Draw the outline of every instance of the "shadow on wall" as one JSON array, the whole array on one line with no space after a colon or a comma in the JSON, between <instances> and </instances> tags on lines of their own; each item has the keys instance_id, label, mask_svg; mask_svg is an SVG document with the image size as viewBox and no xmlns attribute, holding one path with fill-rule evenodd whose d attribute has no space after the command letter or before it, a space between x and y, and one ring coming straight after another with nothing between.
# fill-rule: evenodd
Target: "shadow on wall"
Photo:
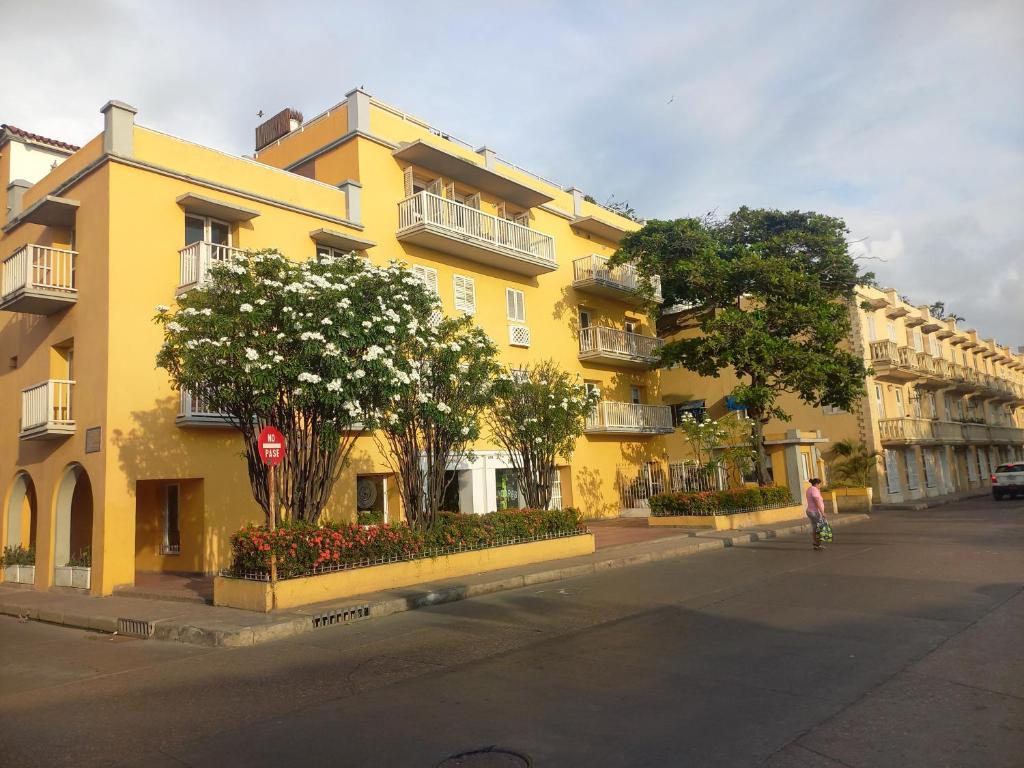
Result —
<instances>
[{"instance_id":1,"label":"shadow on wall","mask_svg":"<svg viewBox=\"0 0 1024 768\"><path fill-rule=\"evenodd\" d=\"M615 478L603 478L599 472L589 467L572 468L573 481L573 504L589 519L615 517L619 515L618 493L615 487ZM611 489L610 493L605 489Z\"/></svg>"},{"instance_id":2,"label":"shadow on wall","mask_svg":"<svg viewBox=\"0 0 1024 768\"><path fill-rule=\"evenodd\" d=\"M147 481L194 481L204 487L202 491L192 482L187 483L184 489L190 499L203 500L202 520L203 530L203 562L220 567L231 536L246 523L245 514L251 512L250 521L257 521L259 510L251 496L245 459L239 440L239 433L234 428L179 428L174 424L179 402L177 397L171 396L159 400L156 408L130 413L134 426L128 431L112 430L112 441L117 451L119 464L124 476L128 495L135 503L137 521L141 513L144 520L149 513L144 501L140 511L138 483ZM238 474L238 482L242 484L239 493L223 500L232 507L227 510L210 510L205 501L209 478L214 478L218 484L223 483L225 471L236 469Z\"/></svg>"}]
</instances>

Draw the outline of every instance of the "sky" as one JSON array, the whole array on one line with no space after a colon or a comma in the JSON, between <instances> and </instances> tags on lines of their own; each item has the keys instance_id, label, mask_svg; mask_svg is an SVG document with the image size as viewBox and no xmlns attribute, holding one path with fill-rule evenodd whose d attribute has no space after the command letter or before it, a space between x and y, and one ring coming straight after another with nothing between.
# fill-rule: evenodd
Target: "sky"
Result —
<instances>
[{"instance_id":1,"label":"sky","mask_svg":"<svg viewBox=\"0 0 1024 768\"><path fill-rule=\"evenodd\" d=\"M691 2L530 2L479 4L400 2L211 2L0 0L0 48L9 67L0 94L0 122L81 144L102 130L101 105L116 98L139 108L138 123L237 154L252 153L257 114L294 106L309 118L339 102L355 86L475 146L492 146L500 156L564 186L577 186L601 201L626 200L646 219L729 213L740 205L820 211L845 218L853 250L882 285L894 287L918 305L940 300L980 333L1017 347L1024 338L1024 1L970 0Z\"/></svg>"}]
</instances>

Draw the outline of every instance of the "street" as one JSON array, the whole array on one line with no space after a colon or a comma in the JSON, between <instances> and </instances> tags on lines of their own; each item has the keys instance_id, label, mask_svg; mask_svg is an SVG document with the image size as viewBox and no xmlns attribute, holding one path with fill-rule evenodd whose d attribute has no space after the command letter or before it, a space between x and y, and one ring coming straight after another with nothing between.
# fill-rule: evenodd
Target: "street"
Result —
<instances>
[{"instance_id":1,"label":"street","mask_svg":"<svg viewBox=\"0 0 1024 768\"><path fill-rule=\"evenodd\" d=\"M803 535L591 575L314 632L252 648L228 650L128 639L0 617L0 763L6 766L437 766L450 756L496 744L513 754L490 753L445 765L622 766L759 766L806 768L833 766L1022 766L1024 756L1024 500L995 502L988 497L916 512L877 512L869 522L836 529L836 543L820 554Z\"/></svg>"}]
</instances>

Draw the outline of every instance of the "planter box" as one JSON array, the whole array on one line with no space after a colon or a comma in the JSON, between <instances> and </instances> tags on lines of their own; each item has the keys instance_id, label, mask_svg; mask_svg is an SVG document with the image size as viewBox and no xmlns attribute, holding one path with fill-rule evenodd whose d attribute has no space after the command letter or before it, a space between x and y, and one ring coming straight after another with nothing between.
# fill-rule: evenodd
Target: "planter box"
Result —
<instances>
[{"instance_id":1,"label":"planter box","mask_svg":"<svg viewBox=\"0 0 1024 768\"><path fill-rule=\"evenodd\" d=\"M741 513L710 515L681 515L662 517L651 516L647 519L650 527L663 526L701 527L717 530L727 530L775 523L785 521L807 519L802 505L792 505L783 507Z\"/></svg>"},{"instance_id":2,"label":"planter box","mask_svg":"<svg viewBox=\"0 0 1024 768\"><path fill-rule=\"evenodd\" d=\"M4 567L4 582L11 583L34 584L35 569L35 565L12 565Z\"/></svg>"},{"instance_id":3,"label":"planter box","mask_svg":"<svg viewBox=\"0 0 1024 768\"><path fill-rule=\"evenodd\" d=\"M838 488L833 491L838 506L836 511L844 513L870 513L873 501L873 489L869 487L853 487L849 488Z\"/></svg>"},{"instance_id":4,"label":"planter box","mask_svg":"<svg viewBox=\"0 0 1024 768\"><path fill-rule=\"evenodd\" d=\"M267 613L275 608L285 609L362 594L551 560L592 554L595 550L593 534L587 533L568 537L496 547L414 560L359 568L279 581L274 592L268 582L217 576L214 580L214 605L232 607Z\"/></svg>"},{"instance_id":5,"label":"planter box","mask_svg":"<svg viewBox=\"0 0 1024 768\"><path fill-rule=\"evenodd\" d=\"M60 566L54 568L54 586L67 587L72 586L72 568L69 566Z\"/></svg>"},{"instance_id":6,"label":"planter box","mask_svg":"<svg viewBox=\"0 0 1024 768\"><path fill-rule=\"evenodd\" d=\"M91 567L71 567L71 586L80 589L89 589L91 585Z\"/></svg>"}]
</instances>

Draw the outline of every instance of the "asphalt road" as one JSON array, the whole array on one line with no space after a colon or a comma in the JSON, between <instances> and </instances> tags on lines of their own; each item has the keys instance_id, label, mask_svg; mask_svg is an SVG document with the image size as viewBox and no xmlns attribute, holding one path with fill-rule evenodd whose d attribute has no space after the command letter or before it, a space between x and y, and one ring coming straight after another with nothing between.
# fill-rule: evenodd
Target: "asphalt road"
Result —
<instances>
[{"instance_id":1,"label":"asphalt road","mask_svg":"<svg viewBox=\"0 0 1024 768\"><path fill-rule=\"evenodd\" d=\"M835 546L819 554L800 536L542 585L314 633L250 649L218 650L112 637L0 618L0 764L7 766L437 766L451 755L495 744L528 757L533 766L762 766L800 768L835 766L1015 766L1024 763L1024 501L976 500L922 512L882 512L868 523L836 529ZM445 764L525 766L515 757L494 752Z\"/></svg>"}]
</instances>

